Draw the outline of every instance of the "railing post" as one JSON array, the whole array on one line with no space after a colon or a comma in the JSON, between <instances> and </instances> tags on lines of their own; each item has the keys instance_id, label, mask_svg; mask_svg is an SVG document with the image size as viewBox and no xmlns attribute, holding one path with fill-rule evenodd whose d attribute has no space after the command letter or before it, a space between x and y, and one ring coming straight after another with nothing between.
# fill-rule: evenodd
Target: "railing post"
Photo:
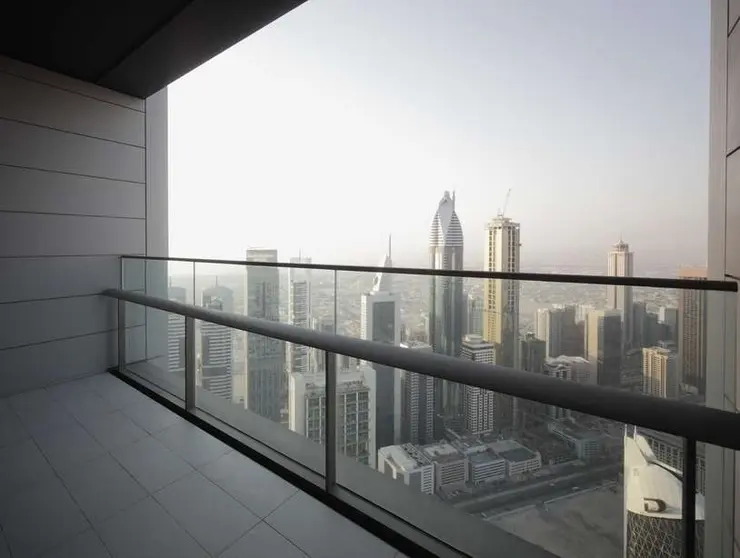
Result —
<instances>
[{"instance_id":1,"label":"railing post","mask_svg":"<svg viewBox=\"0 0 740 558\"><path fill-rule=\"evenodd\" d=\"M337 429L336 416L337 394L336 355L325 350L325 379L326 383L325 424L325 487L327 492L332 492L336 483L336 447Z\"/></svg>"},{"instance_id":2,"label":"railing post","mask_svg":"<svg viewBox=\"0 0 740 558\"><path fill-rule=\"evenodd\" d=\"M185 409L192 412L196 407L196 359L195 336L195 319L191 317L185 317Z\"/></svg>"},{"instance_id":3,"label":"railing post","mask_svg":"<svg viewBox=\"0 0 740 558\"><path fill-rule=\"evenodd\" d=\"M695 511L696 489L696 440L685 437L684 442L682 507L682 518L684 535L683 558L694 558L696 549L696 522Z\"/></svg>"},{"instance_id":4,"label":"railing post","mask_svg":"<svg viewBox=\"0 0 740 558\"><path fill-rule=\"evenodd\" d=\"M118 324L117 333L118 337L117 341L118 347L118 373L124 373L126 366L126 301L119 299L118 302Z\"/></svg>"}]
</instances>

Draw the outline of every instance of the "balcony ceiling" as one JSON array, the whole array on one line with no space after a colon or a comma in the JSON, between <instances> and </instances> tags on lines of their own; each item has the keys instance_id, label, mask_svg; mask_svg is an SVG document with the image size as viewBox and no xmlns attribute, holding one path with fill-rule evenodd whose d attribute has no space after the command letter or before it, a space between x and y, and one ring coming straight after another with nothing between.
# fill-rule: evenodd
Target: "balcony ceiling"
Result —
<instances>
[{"instance_id":1,"label":"balcony ceiling","mask_svg":"<svg viewBox=\"0 0 740 558\"><path fill-rule=\"evenodd\" d=\"M96 0L71 0L60 2L29 1L15 3L12 10L8 7L0 21L0 54L53 71L141 98L147 97L211 58L304 2L299 0L121 0L112 2Z\"/></svg>"}]
</instances>

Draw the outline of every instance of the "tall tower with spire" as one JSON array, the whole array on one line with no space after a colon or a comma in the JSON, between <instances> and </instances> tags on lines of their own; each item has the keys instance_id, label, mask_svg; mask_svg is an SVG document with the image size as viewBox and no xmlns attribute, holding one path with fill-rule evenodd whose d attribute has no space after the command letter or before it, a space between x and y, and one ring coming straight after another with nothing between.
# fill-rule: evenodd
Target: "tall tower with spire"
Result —
<instances>
[{"instance_id":1,"label":"tall tower with spire","mask_svg":"<svg viewBox=\"0 0 740 558\"><path fill-rule=\"evenodd\" d=\"M429 316L429 340L434 352L459 357L461 353L462 340L464 333L464 308L463 279L458 277L432 276L430 283ZM463 270L463 256L464 244L462 227L455 210L455 195L445 190L431 224L429 242L430 268L441 270ZM462 393L458 384L440 380L435 382L435 403L437 414L446 421L456 421L462 418Z\"/></svg>"},{"instance_id":2,"label":"tall tower with spire","mask_svg":"<svg viewBox=\"0 0 740 558\"><path fill-rule=\"evenodd\" d=\"M397 346L400 345L400 299L393 289L392 275L384 271L379 271L374 278L372 289L361 296L361 337L368 340ZM375 372L365 375L375 395L375 446L379 448L400 443L400 394L400 372L393 368L368 362ZM389 236L388 249L381 263L383 270L392 268L391 245L391 237Z\"/></svg>"},{"instance_id":3,"label":"tall tower with spire","mask_svg":"<svg viewBox=\"0 0 740 558\"><path fill-rule=\"evenodd\" d=\"M623 351L632 345L634 328L633 319L633 295L631 286L615 285L607 285L607 309L620 311L622 319L622 345ZM619 277L633 277L634 255L630 250L628 244L623 241L620 234L620 239L608 253L608 275Z\"/></svg>"}]
</instances>

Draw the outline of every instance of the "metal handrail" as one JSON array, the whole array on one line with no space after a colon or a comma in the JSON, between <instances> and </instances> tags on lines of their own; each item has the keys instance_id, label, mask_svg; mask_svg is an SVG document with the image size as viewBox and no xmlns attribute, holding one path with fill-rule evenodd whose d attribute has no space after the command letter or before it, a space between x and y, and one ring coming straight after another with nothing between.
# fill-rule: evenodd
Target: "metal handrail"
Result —
<instances>
[{"instance_id":1,"label":"metal handrail","mask_svg":"<svg viewBox=\"0 0 740 558\"><path fill-rule=\"evenodd\" d=\"M199 263L215 265L233 265L255 267L267 267L303 269L343 272L376 273L380 272L397 275L431 276L465 278L494 279L556 283L609 285L725 292L738 292L738 285L736 281L701 279L605 276L582 274L566 274L461 270L444 270L425 268L393 267L276 262L168 257L126 255L121 256L122 260L128 259L150 261L182 262L194 264Z\"/></svg>"},{"instance_id":2,"label":"metal handrail","mask_svg":"<svg viewBox=\"0 0 740 558\"><path fill-rule=\"evenodd\" d=\"M721 410L604 387L576 383L495 365L484 364L434 353L422 352L370 341L316 331L277 322L208 309L139 293L115 289L103 291L105 296L249 332L333 353L346 355L374 363L477 387L520 398L531 400L633 425L665 432L686 438L740 451L740 415Z\"/></svg>"}]
</instances>

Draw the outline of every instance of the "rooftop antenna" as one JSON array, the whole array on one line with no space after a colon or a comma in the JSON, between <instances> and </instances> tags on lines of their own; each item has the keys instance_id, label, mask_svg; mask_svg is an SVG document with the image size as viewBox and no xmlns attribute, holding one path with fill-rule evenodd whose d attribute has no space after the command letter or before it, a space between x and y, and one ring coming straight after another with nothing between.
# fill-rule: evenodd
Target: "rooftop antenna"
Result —
<instances>
[{"instance_id":1,"label":"rooftop antenna","mask_svg":"<svg viewBox=\"0 0 740 558\"><path fill-rule=\"evenodd\" d=\"M509 188L506 194L504 202L503 207L498 213L498 217L503 218L505 215L506 211L509 201L511 192L511 188Z\"/></svg>"},{"instance_id":2,"label":"rooftop antenna","mask_svg":"<svg viewBox=\"0 0 740 558\"><path fill-rule=\"evenodd\" d=\"M391 258L392 239L392 236L389 232L388 239L388 257Z\"/></svg>"},{"instance_id":3,"label":"rooftop antenna","mask_svg":"<svg viewBox=\"0 0 740 558\"><path fill-rule=\"evenodd\" d=\"M455 210L456 192L454 189L452 192L452 201L453 211Z\"/></svg>"}]
</instances>

